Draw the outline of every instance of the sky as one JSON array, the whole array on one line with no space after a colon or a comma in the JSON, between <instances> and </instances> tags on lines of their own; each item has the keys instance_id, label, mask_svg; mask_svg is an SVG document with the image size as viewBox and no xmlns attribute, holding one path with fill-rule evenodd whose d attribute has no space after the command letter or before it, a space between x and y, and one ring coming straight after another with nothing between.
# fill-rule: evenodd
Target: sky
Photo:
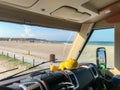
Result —
<instances>
[{"instance_id":1,"label":"sky","mask_svg":"<svg viewBox=\"0 0 120 90\"><path fill-rule=\"evenodd\" d=\"M76 32L75 32L64 30L48 28L41 27L35 26L31 26L19 24L10 23L4 22L0 22L0 37L15 38L34 38L43 39L50 40L65 41L73 41L76 34ZM100 30L94 31L94 32L90 40L91 41L114 41L114 31L113 29L109 29L107 30ZM100 36L101 34L102 36L102 37Z\"/></svg>"},{"instance_id":2,"label":"sky","mask_svg":"<svg viewBox=\"0 0 120 90\"><path fill-rule=\"evenodd\" d=\"M96 30L94 31L90 39L90 41L109 41L114 42L114 28L110 28L112 29L108 29Z\"/></svg>"},{"instance_id":3,"label":"sky","mask_svg":"<svg viewBox=\"0 0 120 90\"><path fill-rule=\"evenodd\" d=\"M19 24L9 23L4 22L0 22L0 37L16 38L22 38L20 37L25 38L32 38L43 39L50 40L65 41L73 41L75 36L76 32L69 31L65 30L64 31L59 29L47 28L35 26L31 26Z\"/></svg>"}]
</instances>

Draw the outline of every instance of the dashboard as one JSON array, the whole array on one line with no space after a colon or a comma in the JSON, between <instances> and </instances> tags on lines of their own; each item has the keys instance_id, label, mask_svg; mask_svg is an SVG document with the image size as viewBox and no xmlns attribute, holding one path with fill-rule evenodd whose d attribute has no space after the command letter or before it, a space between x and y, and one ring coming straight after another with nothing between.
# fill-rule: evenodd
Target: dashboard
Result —
<instances>
[{"instance_id":1,"label":"dashboard","mask_svg":"<svg viewBox=\"0 0 120 90\"><path fill-rule=\"evenodd\" d=\"M17 90L80 90L86 88L88 86L98 78L98 72L96 66L93 64L85 64L80 66L76 69L72 70L59 71L51 72L48 70L38 71L24 75L12 78L12 79L5 80L0 82L0 86L3 86L9 89L5 89L7 90L12 90L10 89Z\"/></svg>"}]
</instances>

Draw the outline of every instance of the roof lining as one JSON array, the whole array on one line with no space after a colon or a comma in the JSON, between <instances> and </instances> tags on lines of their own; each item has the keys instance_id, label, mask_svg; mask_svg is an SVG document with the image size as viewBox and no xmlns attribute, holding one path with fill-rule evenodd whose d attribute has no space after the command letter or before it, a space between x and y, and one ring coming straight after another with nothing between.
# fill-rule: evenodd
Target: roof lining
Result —
<instances>
[{"instance_id":1,"label":"roof lining","mask_svg":"<svg viewBox=\"0 0 120 90\"><path fill-rule=\"evenodd\" d=\"M52 17L39 14L35 13L31 13L31 12L15 8L13 8L9 6L4 5L0 5L0 8L2 8L0 11L1 14L2 12L2 18L0 14L0 21L12 22L14 23L27 24L31 25L40 26L51 28L55 28L74 31L79 31L81 26L81 25L80 23L72 22L62 19L60 19ZM26 22L30 22L31 23L26 23ZM13 13L14 12L16 13Z\"/></svg>"}]
</instances>

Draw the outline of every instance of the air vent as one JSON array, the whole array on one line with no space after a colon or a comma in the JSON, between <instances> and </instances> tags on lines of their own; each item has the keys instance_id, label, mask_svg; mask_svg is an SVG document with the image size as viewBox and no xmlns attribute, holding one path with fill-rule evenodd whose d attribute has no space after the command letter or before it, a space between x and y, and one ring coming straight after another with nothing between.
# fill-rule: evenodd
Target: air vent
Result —
<instances>
[{"instance_id":1,"label":"air vent","mask_svg":"<svg viewBox=\"0 0 120 90\"><path fill-rule=\"evenodd\" d=\"M98 73L96 69L95 70L94 66L90 65L90 69L95 79L98 77Z\"/></svg>"},{"instance_id":2,"label":"air vent","mask_svg":"<svg viewBox=\"0 0 120 90\"><path fill-rule=\"evenodd\" d=\"M79 83L75 75L72 71L66 71L68 75L70 80L75 87L76 90L79 86Z\"/></svg>"}]
</instances>

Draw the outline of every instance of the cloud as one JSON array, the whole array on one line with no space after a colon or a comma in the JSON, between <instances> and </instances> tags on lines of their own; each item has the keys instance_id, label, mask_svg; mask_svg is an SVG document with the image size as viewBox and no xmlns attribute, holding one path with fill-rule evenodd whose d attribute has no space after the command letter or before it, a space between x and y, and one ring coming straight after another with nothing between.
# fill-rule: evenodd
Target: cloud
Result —
<instances>
[{"instance_id":1,"label":"cloud","mask_svg":"<svg viewBox=\"0 0 120 90\"><path fill-rule=\"evenodd\" d=\"M35 36L32 32L31 34L31 27L27 25L24 25L24 29L25 28L23 33L21 33L21 37L23 37L26 38L24 37L31 38Z\"/></svg>"}]
</instances>

